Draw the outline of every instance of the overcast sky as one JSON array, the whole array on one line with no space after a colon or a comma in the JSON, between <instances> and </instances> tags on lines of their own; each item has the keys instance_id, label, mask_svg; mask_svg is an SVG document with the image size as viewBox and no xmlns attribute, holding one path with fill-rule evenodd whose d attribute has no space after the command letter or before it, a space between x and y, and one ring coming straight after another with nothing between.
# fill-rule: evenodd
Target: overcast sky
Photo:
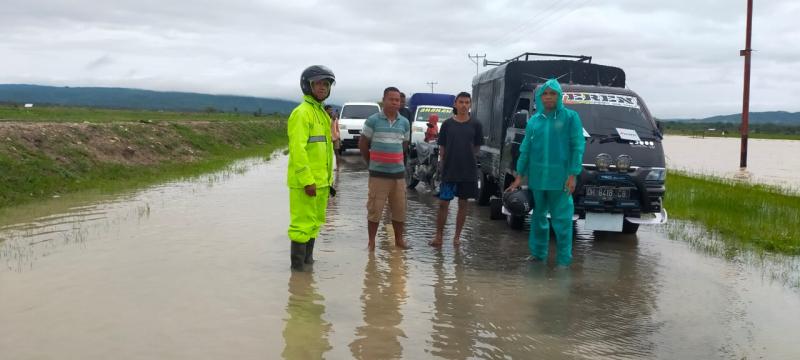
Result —
<instances>
[{"instance_id":1,"label":"overcast sky","mask_svg":"<svg viewBox=\"0 0 800 360\"><path fill-rule=\"evenodd\" d=\"M0 82L79 86L112 86L299 99L299 73L310 64L325 64L334 70L338 79L330 101L377 100L384 86L394 85L409 93L431 90L425 82L436 81L436 92L469 91L475 67L466 54L485 53L490 60L502 60L526 51L592 55L596 63L623 67L627 74L628 86L639 93L658 118L697 117L741 112L743 60L738 51L744 47L746 0L603 1L577 0L521 1L381 1L134 0L105 1L87 0L27 0L5 5L0 13ZM755 1L751 111L783 110L800 112L800 1L792 0Z\"/></svg>"}]
</instances>

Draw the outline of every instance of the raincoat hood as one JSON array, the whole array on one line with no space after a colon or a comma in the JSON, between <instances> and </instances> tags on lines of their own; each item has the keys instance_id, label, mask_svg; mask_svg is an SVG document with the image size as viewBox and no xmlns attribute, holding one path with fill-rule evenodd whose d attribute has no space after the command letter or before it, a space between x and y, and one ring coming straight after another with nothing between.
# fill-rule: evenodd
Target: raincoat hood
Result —
<instances>
[{"instance_id":1,"label":"raincoat hood","mask_svg":"<svg viewBox=\"0 0 800 360\"><path fill-rule=\"evenodd\" d=\"M548 88L554 90L557 94L556 111L560 111L564 108L563 103L563 91L559 83L556 79L550 79L542 85L537 88L535 95L536 111L536 115L544 113L545 109L541 97L544 91Z\"/></svg>"}]
</instances>

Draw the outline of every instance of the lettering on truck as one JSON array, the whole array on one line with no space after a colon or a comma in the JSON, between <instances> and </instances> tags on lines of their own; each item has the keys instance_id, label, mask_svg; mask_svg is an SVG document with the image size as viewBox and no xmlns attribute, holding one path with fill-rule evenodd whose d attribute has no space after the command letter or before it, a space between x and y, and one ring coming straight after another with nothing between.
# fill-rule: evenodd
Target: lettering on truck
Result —
<instances>
[{"instance_id":1,"label":"lettering on truck","mask_svg":"<svg viewBox=\"0 0 800 360\"><path fill-rule=\"evenodd\" d=\"M618 106L634 108L640 108L636 97L631 96L610 94L592 93L565 92L563 96L563 102L565 105L574 104L586 104L599 105Z\"/></svg>"},{"instance_id":2,"label":"lettering on truck","mask_svg":"<svg viewBox=\"0 0 800 360\"><path fill-rule=\"evenodd\" d=\"M441 123L443 121L452 115L452 110L444 107L419 106L417 110L417 117L416 121L422 121L427 122L430 115L433 114L437 114Z\"/></svg>"}]
</instances>

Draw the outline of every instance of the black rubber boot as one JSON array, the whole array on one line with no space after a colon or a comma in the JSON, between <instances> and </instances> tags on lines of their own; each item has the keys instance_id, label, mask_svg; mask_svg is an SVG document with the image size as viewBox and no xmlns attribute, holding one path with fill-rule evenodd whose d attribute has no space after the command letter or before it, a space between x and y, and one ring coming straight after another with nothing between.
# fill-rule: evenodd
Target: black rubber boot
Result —
<instances>
[{"instance_id":1,"label":"black rubber boot","mask_svg":"<svg viewBox=\"0 0 800 360\"><path fill-rule=\"evenodd\" d=\"M291 261L291 269L295 271L303 271L303 266L306 255L306 244L292 241L291 244L291 251L290 255Z\"/></svg>"},{"instance_id":2,"label":"black rubber boot","mask_svg":"<svg viewBox=\"0 0 800 360\"><path fill-rule=\"evenodd\" d=\"M306 244L306 249L304 262L306 263L304 264L314 264L313 253L315 238L311 238Z\"/></svg>"}]
</instances>

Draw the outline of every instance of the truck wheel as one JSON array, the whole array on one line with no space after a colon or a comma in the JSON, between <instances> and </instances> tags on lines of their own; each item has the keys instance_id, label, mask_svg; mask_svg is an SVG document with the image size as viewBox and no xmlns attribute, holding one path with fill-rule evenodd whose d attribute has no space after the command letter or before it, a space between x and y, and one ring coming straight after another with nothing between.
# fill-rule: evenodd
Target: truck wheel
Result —
<instances>
[{"instance_id":1,"label":"truck wheel","mask_svg":"<svg viewBox=\"0 0 800 360\"><path fill-rule=\"evenodd\" d=\"M494 197L492 197L489 202L490 210L490 220L499 220L505 217L502 213L502 199Z\"/></svg>"},{"instance_id":2,"label":"truck wheel","mask_svg":"<svg viewBox=\"0 0 800 360\"><path fill-rule=\"evenodd\" d=\"M638 230L639 226L639 224L632 223L625 220L623 223L622 233L627 234L636 234Z\"/></svg>"},{"instance_id":3,"label":"truck wheel","mask_svg":"<svg viewBox=\"0 0 800 360\"><path fill-rule=\"evenodd\" d=\"M487 180L487 175L481 175L481 179L478 199L477 200L477 204L480 206L485 206L489 205L491 196L493 195L493 183Z\"/></svg>"},{"instance_id":4,"label":"truck wheel","mask_svg":"<svg viewBox=\"0 0 800 360\"><path fill-rule=\"evenodd\" d=\"M525 218L524 216L508 215L506 215L506 221L509 226L513 229L518 230L522 230L524 226Z\"/></svg>"}]
</instances>

